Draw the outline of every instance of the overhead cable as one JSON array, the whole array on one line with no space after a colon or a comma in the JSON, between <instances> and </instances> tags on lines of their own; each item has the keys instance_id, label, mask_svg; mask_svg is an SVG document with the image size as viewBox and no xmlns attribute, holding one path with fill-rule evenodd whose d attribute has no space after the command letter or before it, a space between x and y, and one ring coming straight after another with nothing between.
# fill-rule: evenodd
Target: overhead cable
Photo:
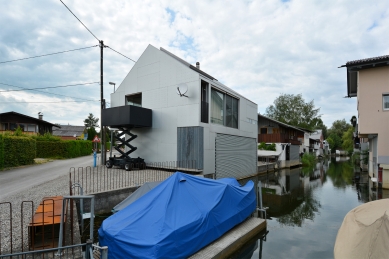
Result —
<instances>
[{"instance_id":1,"label":"overhead cable","mask_svg":"<svg viewBox=\"0 0 389 259\"><path fill-rule=\"evenodd\" d=\"M14 102L1 102L4 103L67 103L71 102L76 103L91 102L100 102L96 100L90 100L88 101L60 101L44 102L20 102L16 101Z\"/></svg>"},{"instance_id":2,"label":"overhead cable","mask_svg":"<svg viewBox=\"0 0 389 259\"><path fill-rule=\"evenodd\" d=\"M92 47L96 47L99 45L95 45L93 46L81 48L70 50L64 51L53 53L47 54L36 56L24 58L14 60L4 61L0 62L0 64L5 63L13 62L18 61L30 59L42 57L47 56L59 54L69 52L85 49L92 48Z\"/></svg>"},{"instance_id":3,"label":"overhead cable","mask_svg":"<svg viewBox=\"0 0 389 259\"><path fill-rule=\"evenodd\" d=\"M130 58L115 50L108 46L107 45L108 48L121 55L127 58L128 59L129 59L134 62L136 63L136 61Z\"/></svg>"},{"instance_id":4,"label":"overhead cable","mask_svg":"<svg viewBox=\"0 0 389 259\"><path fill-rule=\"evenodd\" d=\"M5 92L22 91L32 90L43 89L49 89L65 87L73 86L88 85L93 84L97 84L101 82L91 82L89 83L75 84L59 86L48 87L34 88L26 88L15 90L8 90L0 91L1 92ZM18 87L13 85L2 83L0 82L1 85L5 85L14 87Z\"/></svg>"},{"instance_id":5,"label":"overhead cable","mask_svg":"<svg viewBox=\"0 0 389 259\"><path fill-rule=\"evenodd\" d=\"M76 19L92 34L100 43L100 40L84 25L86 24L83 24L81 20L66 6L62 0L60 0L63 5L70 11L68 12L71 12Z\"/></svg>"},{"instance_id":6,"label":"overhead cable","mask_svg":"<svg viewBox=\"0 0 389 259\"><path fill-rule=\"evenodd\" d=\"M75 97L64 95L52 93L40 90L31 90L34 91L41 92L47 94L55 95L59 96L68 97L70 98L83 100L90 101L94 101L92 100L83 98ZM26 89L26 88L18 86L12 85L7 84L9 85L7 86L18 87L16 88Z\"/></svg>"}]
</instances>

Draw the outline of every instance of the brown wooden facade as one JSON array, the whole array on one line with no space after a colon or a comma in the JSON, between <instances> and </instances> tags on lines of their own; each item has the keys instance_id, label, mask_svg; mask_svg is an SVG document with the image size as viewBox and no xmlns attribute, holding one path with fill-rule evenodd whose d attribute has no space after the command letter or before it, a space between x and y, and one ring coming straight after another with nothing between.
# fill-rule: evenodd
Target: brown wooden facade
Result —
<instances>
[{"instance_id":1,"label":"brown wooden facade","mask_svg":"<svg viewBox=\"0 0 389 259\"><path fill-rule=\"evenodd\" d=\"M295 145L299 145L303 144L304 140L304 131L295 127L286 124L266 117L262 115L258 114L258 143L264 142L267 143L289 143Z\"/></svg>"},{"instance_id":2,"label":"brown wooden facade","mask_svg":"<svg viewBox=\"0 0 389 259\"><path fill-rule=\"evenodd\" d=\"M25 133L32 134L39 134L43 135L47 132L52 133L52 126L59 127L59 126L48 122L41 119L32 117L18 113L14 112L7 112L5 113L0 113L0 131L13 131L20 127Z\"/></svg>"}]
</instances>

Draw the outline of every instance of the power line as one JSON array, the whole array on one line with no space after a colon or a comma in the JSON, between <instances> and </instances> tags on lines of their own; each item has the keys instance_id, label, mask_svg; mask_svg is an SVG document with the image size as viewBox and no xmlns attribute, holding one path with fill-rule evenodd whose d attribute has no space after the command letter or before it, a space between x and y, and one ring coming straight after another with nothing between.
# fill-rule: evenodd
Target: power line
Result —
<instances>
[{"instance_id":1,"label":"power line","mask_svg":"<svg viewBox=\"0 0 389 259\"><path fill-rule=\"evenodd\" d=\"M94 100L87 99L76 97L75 97L64 95L52 93L39 90L32 90L34 91L41 92L47 94L55 95L59 96L68 97L70 98L84 100L88 101L92 101ZM9 85L9 86L18 87L16 88L26 89L26 88L18 86L13 85Z\"/></svg>"},{"instance_id":2,"label":"power line","mask_svg":"<svg viewBox=\"0 0 389 259\"><path fill-rule=\"evenodd\" d=\"M70 11L68 12L71 12L76 19L92 34L100 43L100 40L88 29L76 15L66 6L62 0L60 0L63 5Z\"/></svg>"},{"instance_id":3,"label":"power line","mask_svg":"<svg viewBox=\"0 0 389 259\"><path fill-rule=\"evenodd\" d=\"M1 92L5 92L22 91L32 90L43 89L49 89L65 87L73 86L86 85L95 84L100 82L90 82L92 83L75 84L60 86L47 87L35 88L27 88L15 90L8 90L0 91ZM8 84L2 83L0 82L1 85L5 85L13 87L18 87Z\"/></svg>"},{"instance_id":4,"label":"power line","mask_svg":"<svg viewBox=\"0 0 389 259\"><path fill-rule=\"evenodd\" d=\"M61 101L45 102L1 102L4 103L71 103L69 102L77 103L92 102L99 102L99 100L90 100L88 101Z\"/></svg>"},{"instance_id":5,"label":"power line","mask_svg":"<svg viewBox=\"0 0 389 259\"><path fill-rule=\"evenodd\" d=\"M53 53L47 54L36 56L24 58L14 60L4 61L0 62L0 64L4 63L8 63L18 61L30 59L42 57L47 56L59 54L69 52L85 49L95 47L99 46L98 45L94 45L96 46L93 46L81 48L70 50L64 51Z\"/></svg>"},{"instance_id":6,"label":"power line","mask_svg":"<svg viewBox=\"0 0 389 259\"><path fill-rule=\"evenodd\" d=\"M132 59L117 51L108 46L107 45L108 48L121 55L127 58L128 59L129 59L134 62L136 63L136 61Z\"/></svg>"}]
</instances>

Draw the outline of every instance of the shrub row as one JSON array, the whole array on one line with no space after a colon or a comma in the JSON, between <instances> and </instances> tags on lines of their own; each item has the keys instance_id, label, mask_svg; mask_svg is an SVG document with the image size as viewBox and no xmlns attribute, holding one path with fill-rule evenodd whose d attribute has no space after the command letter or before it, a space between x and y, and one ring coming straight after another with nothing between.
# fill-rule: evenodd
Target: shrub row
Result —
<instances>
[{"instance_id":1,"label":"shrub row","mask_svg":"<svg viewBox=\"0 0 389 259\"><path fill-rule=\"evenodd\" d=\"M21 132L16 131L14 132L7 132L4 134L0 134L0 170L6 168L15 167L23 165L34 164L34 158L38 157L43 158L72 158L89 155L92 153L93 144L91 141L69 140L61 140L57 137L55 137L48 133L42 136L32 136L24 134Z\"/></svg>"},{"instance_id":2,"label":"shrub row","mask_svg":"<svg viewBox=\"0 0 389 259\"><path fill-rule=\"evenodd\" d=\"M44 158L72 158L89 155L92 153L92 142L88 141L72 140L64 141L37 141L36 143L37 157Z\"/></svg>"},{"instance_id":3,"label":"shrub row","mask_svg":"<svg viewBox=\"0 0 389 259\"><path fill-rule=\"evenodd\" d=\"M24 165L33 164L36 156L36 141L32 138L21 136L14 136L0 135L0 169L19 166Z\"/></svg>"}]
</instances>

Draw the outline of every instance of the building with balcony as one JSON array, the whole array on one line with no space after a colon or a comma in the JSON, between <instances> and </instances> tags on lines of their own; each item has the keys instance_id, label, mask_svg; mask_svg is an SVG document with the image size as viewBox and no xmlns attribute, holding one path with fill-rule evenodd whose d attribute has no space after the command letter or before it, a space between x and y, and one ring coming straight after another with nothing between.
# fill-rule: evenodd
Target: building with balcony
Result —
<instances>
[{"instance_id":1,"label":"building with balcony","mask_svg":"<svg viewBox=\"0 0 389 259\"><path fill-rule=\"evenodd\" d=\"M256 174L257 164L257 104L224 85L215 78L200 69L200 64L192 65L163 48L159 49L149 45L143 53L115 92L111 94L111 108L104 112L102 118L102 124L106 126L131 128L131 132L138 137L132 140L131 145L138 148L130 155L134 157L141 157L147 162L183 161L183 165L190 165L206 174L216 173L217 178L230 176L238 178ZM139 117L142 110L134 108L149 109L152 122L145 127L138 127L130 123L131 118ZM185 163L187 161L195 163Z\"/></svg>"},{"instance_id":2,"label":"building with balcony","mask_svg":"<svg viewBox=\"0 0 389 259\"><path fill-rule=\"evenodd\" d=\"M347 67L347 97L357 97L358 123L358 127L357 132L358 138L363 138L368 140L369 157L368 166L369 177L381 183L383 188L389 189L389 96L389 55L382 56L350 61L341 67Z\"/></svg>"},{"instance_id":3,"label":"building with balcony","mask_svg":"<svg viewBox=\"0 0 389 259\"><path fill-rule=\"evenodd\" d=\"M301 149L303 145L304 141L304 135L305 131L297 127L292 126L267 117L260 114L258 114L258 143L262 143L262 142L270 144L275 143L278 154L278 158L279 162L281 168L287 167L291 167L295 166L300 165L300 154L302 151ZM265 154L258 150L260 156Z\"/></svg>"}]
</instances>

